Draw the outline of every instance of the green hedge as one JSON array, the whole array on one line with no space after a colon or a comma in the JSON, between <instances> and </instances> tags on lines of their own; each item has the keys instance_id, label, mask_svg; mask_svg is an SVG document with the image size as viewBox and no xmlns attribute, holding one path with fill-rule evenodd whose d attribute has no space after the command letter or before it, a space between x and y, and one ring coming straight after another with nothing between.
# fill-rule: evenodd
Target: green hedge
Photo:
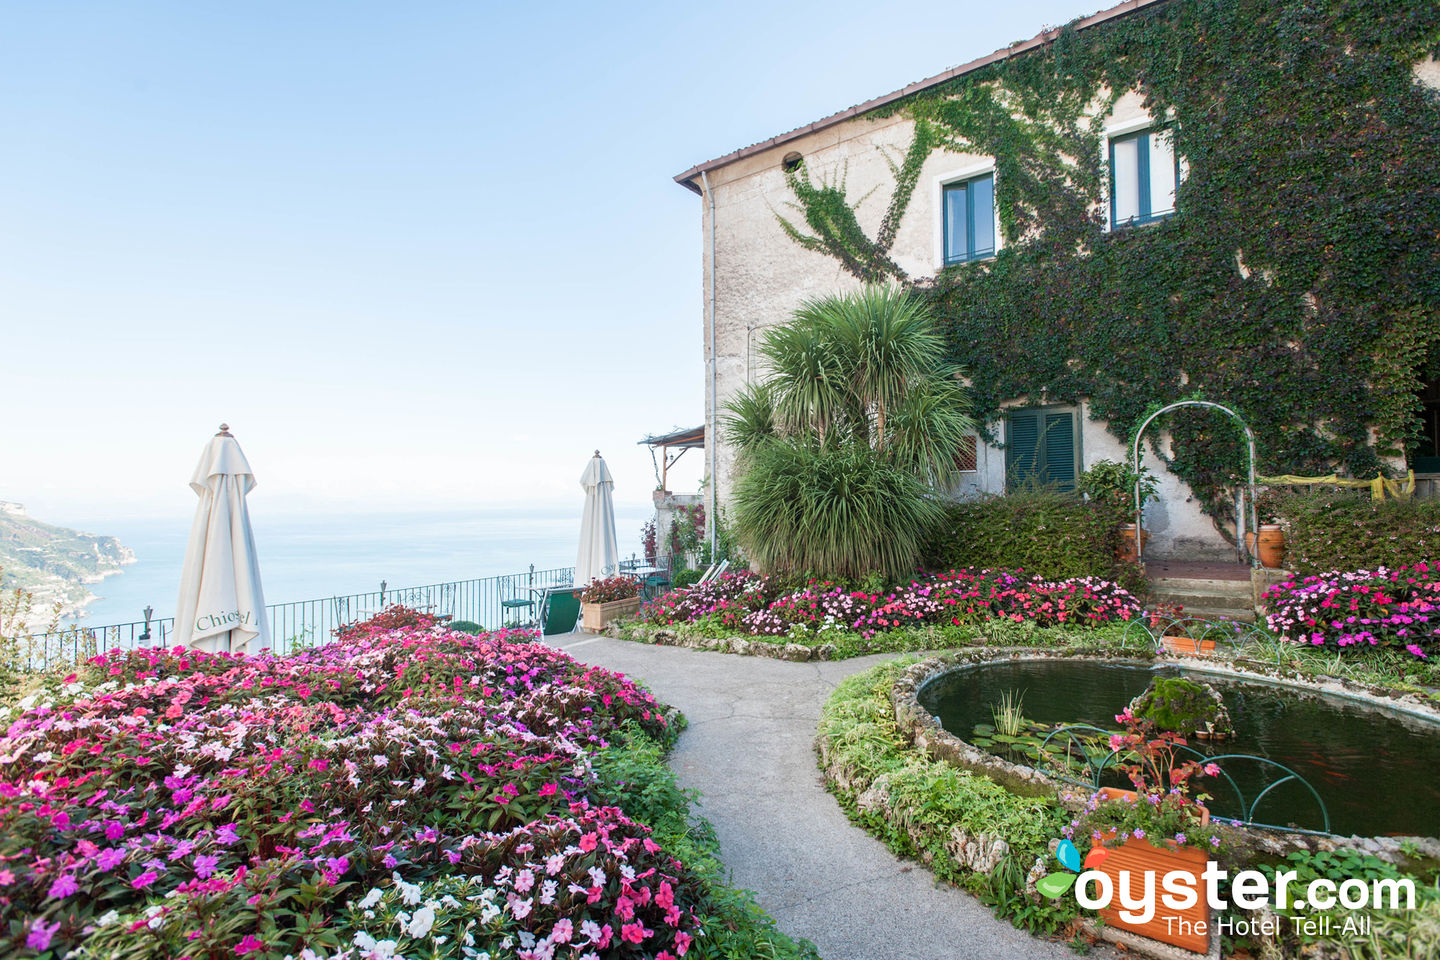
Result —
<instances>
[{"instance_id":1,"label":"green hedge","mask_svg":"<svg viewBox=\"0 0 1440 960\"><path fill-rule=\"evenodd\" d=\"M1440 500L1372 500L1369 493L1329 490L1283 495L1268 501L1271 509L1280 519L1286 534L1285 567L1304 574L1404 566L1424 560L1440 560Z\"/></svg>"},{"instance_id":2,"label":"green hedge","mask_svg":"<svg viewBox=\"0 0 1440 960\"><path fill-rule=\"evenodd\" d=\"M921 562L926 569L937 570L969 566L1018 569L1047 578L1094 576L1125 579L1116 560L1120 519L1115 513L1069 494L1049 491L1020 491L1009 495L958 502L947 507L942 522L930 531L922 544Z\"/></svg>"}]
</instances>

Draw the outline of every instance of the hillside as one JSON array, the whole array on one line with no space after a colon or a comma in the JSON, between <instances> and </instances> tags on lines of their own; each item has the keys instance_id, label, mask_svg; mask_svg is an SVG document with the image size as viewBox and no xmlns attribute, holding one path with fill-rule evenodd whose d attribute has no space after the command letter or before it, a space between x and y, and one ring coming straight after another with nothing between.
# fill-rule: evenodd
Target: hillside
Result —
<instances>
[{"instance_id":1,"label":"hillside","mask_svg":"<svg viewBox=\"0 0 1440 960\"><path fill-rule=\"evenodd\" d=\"M57 598L63 603L65 619L74 619L94 597L87 586L100 582L104 577L121 572L123 566L135 561L132 551L113 537L94 535L38 521L29 516L21 504L0 500L0 588L9 591L18 587L34 594L34 609L37 616L47 612Z\"/></svg>"}]
</instances>

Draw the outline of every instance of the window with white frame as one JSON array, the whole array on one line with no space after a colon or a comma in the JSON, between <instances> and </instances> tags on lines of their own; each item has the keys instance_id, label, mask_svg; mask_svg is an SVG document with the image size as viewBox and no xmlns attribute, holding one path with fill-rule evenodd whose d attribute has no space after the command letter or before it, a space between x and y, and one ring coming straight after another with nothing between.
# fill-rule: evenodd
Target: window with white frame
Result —
<instances>
[{"instance_id":1,"label":"window with white frame","mask_svg":"<svg viewBox=\"0 0 1440 960\"><path fill-rule=\"evenodd\" d=\"M992 172L978 176L945 184L942 192L944 263L948 265L986 258L995 255L994 177Z\"/></svg>"},{"instance_id":2,"label":"window with white frame","mask_svg":"<svg viewBox=\"0 0 1440 960\"><path fill-rule=\"evenodd\" d=\"M1175 208L1176 188L1180 178L1180 165L1174 150L1172 132L1166 128L1151 128L1113 137L1109 139L1110 191L1110 223L1112 228L1152 222L1174 214Z\"/></svg>"}]
</instances>

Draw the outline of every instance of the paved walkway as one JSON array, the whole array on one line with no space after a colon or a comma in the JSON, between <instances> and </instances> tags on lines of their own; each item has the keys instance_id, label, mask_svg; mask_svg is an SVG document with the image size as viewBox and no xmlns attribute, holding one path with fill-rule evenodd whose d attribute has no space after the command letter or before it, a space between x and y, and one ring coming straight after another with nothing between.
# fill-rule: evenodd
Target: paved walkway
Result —
<instances>
[{"instance_id":1,"label":"paved walkway","mask_svg":"<svg viewBox=\"0 0 1440 960\"><path fill-rule=\"evenodd\" d=\"M850 823L822 783L812 745L822 705L839 680L889 657L884 655L834 662L800 663L639 644L599 637L571 635L552 639L577 658L642 679L660 699L681 709L690 722L670 761L682 785L702 791L701 813L715 825L724 861L737 886L754 891L759 902L788 934L813 940L825 960L943 960L947 958L1073 958L1067 946L1036 939L993 917L981 902L949 885L939 883L921 866L896 858L877 840Z\"/></svg>"}]
</instances>

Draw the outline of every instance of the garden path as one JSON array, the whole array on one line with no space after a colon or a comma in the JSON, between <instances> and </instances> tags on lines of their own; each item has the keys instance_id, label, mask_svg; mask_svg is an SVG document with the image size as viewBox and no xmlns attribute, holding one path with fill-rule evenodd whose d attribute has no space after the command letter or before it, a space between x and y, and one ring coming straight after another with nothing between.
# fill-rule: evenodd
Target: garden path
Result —
<instances>
[{"instance_id":1,"label":"garden path","mask_svg":"<svg viewBox=\"0 0 1440 960\"><path fill-rule=\"evenodd\" d=\"M660 699L681 709L690 722L672 754L671 765L683 786L701 791L700 813L712 822L720 839L722 857L737 886L754 891L759 903L788 934L813 940L824 960L941 960L945 958L1071 958L1074 954L1063 944L1038 940L997 919L975 898L935 879L925 868L892 855L883 844L849 822L836 800L824 790L812 745L823 704L839 680L894 655L881 655L834 662L800 663L634 643L602 637L573 634L549 639L582 661L619 671L643 681Z\"/></svg>"}]
</instances>

